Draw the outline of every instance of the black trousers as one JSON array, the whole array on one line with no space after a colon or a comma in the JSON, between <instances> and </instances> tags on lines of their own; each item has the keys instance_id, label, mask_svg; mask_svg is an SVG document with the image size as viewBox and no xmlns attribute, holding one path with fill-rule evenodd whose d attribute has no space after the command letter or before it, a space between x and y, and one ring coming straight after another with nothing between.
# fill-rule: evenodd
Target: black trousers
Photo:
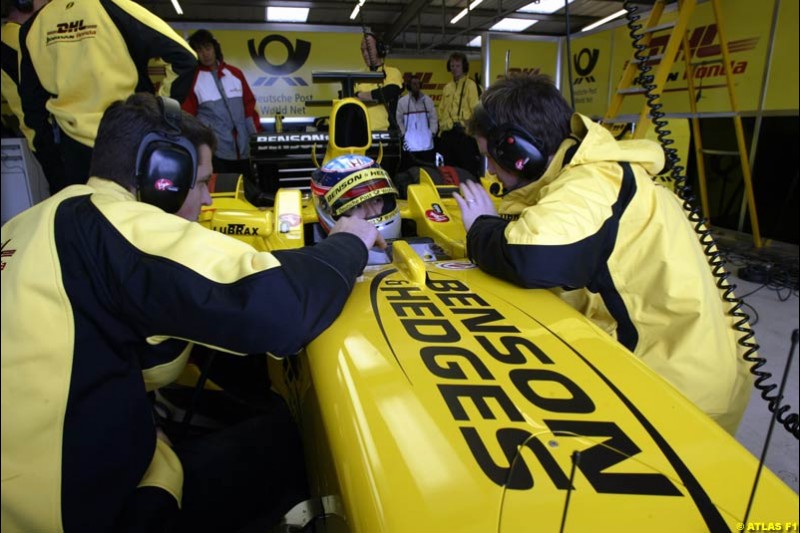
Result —
<instances>
[{"instance_id":1,"label":"black trousers","mask_svg":"<svg viewBox=\"0 0 800 533\"><path fill-rule=\"evenodd\" d=\"M229 428L192 440L182 441L174 448L184 468L183 503L174 532L178 533L258 531L268 531L296 504L309 498L302 444L294 421L282 400L276 399L269 414L246 420Z\"/></svg>"},{"instance_id":2,"label":"black trousers","mask_svg":"<svg viewBox=\"0 0 800 533\"><path fill-rule=\"evenodd\" d=\"M181 462L184 474L182 506L178 509L173 498L166 491L153 487L136 489L114 529L122 533L245 533L270 531L294 505L309 498L309 493L301 441L295 423L283 401L273 394L274 399L266 413L209 434L187 437L178 441L173 448Z\"/></svg>"},{"instance_id":3,"label":"black trousers","mask_svg":"<svg viewBox=\"0 0 800 533\"><path fill-rule=\"evenodd\" d=\"M35 154L41 166L49 185L51 195L72 184L85 184L88 180L93 149L73 139L59 129L57 143L41 153L38 150Z\"/></svg>"},{"instance_id":4,"label":"black trousers","mask_svg":"<svg viewBox=\"0 0 800 533\"><path fill-rule=\"evenodd\" d=\"M402 152L400 168L397 170L403 171L413 167L417 167L426 166L431 167L435 166L435 149L412 152L404 150Z\"/></svg>"}]
</instances>

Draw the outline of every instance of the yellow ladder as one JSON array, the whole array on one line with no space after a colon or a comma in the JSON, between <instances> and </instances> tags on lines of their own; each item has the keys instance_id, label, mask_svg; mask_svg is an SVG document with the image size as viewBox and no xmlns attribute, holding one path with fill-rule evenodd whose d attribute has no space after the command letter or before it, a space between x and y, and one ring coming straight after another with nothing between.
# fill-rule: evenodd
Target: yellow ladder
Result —
<instances>
[{"instance_id":1,"label":"yellow ladder","mask_svg":"<svg viewBox=\"0 0 800 533\"><path fill-rule=\"evenodd\" d=\"M666 0L656 0L640 32L642 36L639 43L649 48L653 33L671 28L672 32L663 53L646 57L645 62L659 61L652 83L655 88L649 93L658 97L652 101L658 104L679 49L683 50L686 64L687 84L692 120L692 132L695 144L701 202L704 217L710 223L710 216L703 154L719 154L724 152L703 149L701 140L694 82L694 71L697 64L693 62L687 35L689 21L697 4L697 0L678 0L677 18L674 22L658 25L666 4ZM729 50L724 28L720 0L710 0L713 10L722 52L726 82L736 135L738 151L730 153L739 155L754 243L759 249L762 244L752 183L752 178L742 122L735 90ZM625 98L632 95L643 95L647 91L632 84L639 73L639 60L634 56L626 66L616 92L613 96L603 122L607 123L614 122L619 115ZM651 123L650 108L645 102L634 131L634 138L643 139Z\"/></svg>"}]
</instances>

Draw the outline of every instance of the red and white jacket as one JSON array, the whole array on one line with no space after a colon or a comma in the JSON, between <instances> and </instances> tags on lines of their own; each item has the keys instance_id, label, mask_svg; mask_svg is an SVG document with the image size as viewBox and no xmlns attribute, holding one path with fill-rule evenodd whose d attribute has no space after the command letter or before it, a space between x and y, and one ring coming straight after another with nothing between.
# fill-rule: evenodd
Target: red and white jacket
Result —
<instances>
[{"instance_id":1,"label":"red and white jacket","mask_svg":"<svg viewBox=\"0 0 800 533\"><path fill-rule=\"evenodd\" d=\"M202 66L197 68L190 93L182 105L184 110L196 116L213 130L217 139L217 147L214 155L218 158L229 160L245 159L249 157L249 141L252 134L261 131L260 118L255 107L255 98L242 71L237 68L220 61L214 69ZM221 95L220 86L224 89L227 101Z\"/></svg>"}]
</instances>

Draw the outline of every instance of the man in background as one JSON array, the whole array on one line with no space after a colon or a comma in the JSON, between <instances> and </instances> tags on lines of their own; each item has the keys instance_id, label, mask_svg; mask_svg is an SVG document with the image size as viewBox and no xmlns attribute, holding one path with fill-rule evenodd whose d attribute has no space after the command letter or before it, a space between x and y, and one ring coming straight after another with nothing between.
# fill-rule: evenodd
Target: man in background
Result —
<instances>
[{"instance_id":1,"label":"man in background","mask_svg":"<svg viewBox=\"0 0 800 533\"><path fill-rule=\"evenodd\" d=\"M396 110L398 98L402 91L403 81L402 75L398 69L385 65L386 49L385 44L373 34L368 32L363 35L361 43L361 51L365 64L371 72L379 72L383 74L383 80L377 83L357 83L354 90L358 99L366 103L370 122L370 126L373 131L383 131L397 128L396 119Z\"/></svg>"},{"instance_id":2,"label":"man in background","mask_svg":"<svg viewBox=\"0 0 800 533\"><path fill-rule=\"evenodd\" d=\"M20 27L37 11L50 0L2 0L1 9L2 18L6 20L2 27L2 73L0 77L3 98L8 102L9 107L18 121L18 125L7 125L8 129L12 131L18 129L27 140L30 146L34 133L25 125L20 96L18 91L19 81L19 37Z\"/></svg>"},{"instance_id":3,"label":"man in background","mask_svg":"<svg viewBox=\"0 0 800 533\"><path fill-rule=\"evenodd\" d=\"M148 61L160 57L166 65L166 75L159 89L160 94L182 101L188 92L195 64L195 56L184 40L162 20L132 0L52 0L25 23L20 30L21 61L20 70L20 92L26 125L33 131L33 148L49 183L51 195L71 184L82 184L87 181L94 142L100 120L106 108L114 101L126 98L136 92L156 92L148 74Z\"/></svg>"},{"instance_id":4,"label":"man in background","mask_svg":"<svg viewBox=\"0 0 800 533\"><path fill-rule=\"evenodd\" d=\"M482 159L475 141L465 130L466 125L471 118L473 109L479 102L479 97L477 85L474 81L468 78L469 64L466 56L459 52L455 52L448 58L447 69L452 75L452 80L445 85L438 110L438 114L440 133L438 151L443 155L446 165L463 168L476 177L480 177L483 173Z\"/></svg>"},{"instance_id":5,"label":"man in background","mask_svg":"<svg viewBox=\"0 0 800 533\"><path fill-rule=\"evenodd\" d=\"M261 130L260 119L255 107L255 98L241 70L225 62L220 44L208 30L201 29L189 36L189 44L198 55L198 64L195 72L191 90L182 105L184 110L197 117L214 131L217 139L217 146L213 159L214 170L218 173L232 173L249 175L250 136Z\"/></svg>"},{"instance_id":6,"label":"man in background","mask_svg":"<svg viewBox=\"0 0 800 533\"><path fill-rule=\"evenodd\" d=\"M421 79L415 75L410 78L408 85L409 93L400 98L397 108L396 118L403 140L403 163L402 168L413 166L435 165L434 137L438 130L438 121L435 106L431 98L421 92Z\"/></svg>"}]
</instances>

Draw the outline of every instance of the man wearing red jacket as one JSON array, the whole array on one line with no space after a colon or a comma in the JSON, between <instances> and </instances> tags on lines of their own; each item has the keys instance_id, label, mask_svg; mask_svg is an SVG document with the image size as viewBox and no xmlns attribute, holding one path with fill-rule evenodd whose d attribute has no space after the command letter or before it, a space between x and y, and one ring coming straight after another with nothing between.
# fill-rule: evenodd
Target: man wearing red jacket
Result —
<instances>
[{"instance_id":1,"label":"man wearing red jacket","mask_svg":"<svg viewBox=\"0 0 800 533\"><path fill-rule=\"evenodd\" d=\"M200 29L189 37L189 44L198 56L198 66L196 70L192 88L182 105L184 110L198 117L201 121L212 129L217 139L217 148L213 156L213 167L215 172L244 174L248 173L249 143L250 135L261 130L260 119L255 107L255 98L241 70L224 62L221 48L218 42L208 30Z\"/></svg>"}]
</instances>

